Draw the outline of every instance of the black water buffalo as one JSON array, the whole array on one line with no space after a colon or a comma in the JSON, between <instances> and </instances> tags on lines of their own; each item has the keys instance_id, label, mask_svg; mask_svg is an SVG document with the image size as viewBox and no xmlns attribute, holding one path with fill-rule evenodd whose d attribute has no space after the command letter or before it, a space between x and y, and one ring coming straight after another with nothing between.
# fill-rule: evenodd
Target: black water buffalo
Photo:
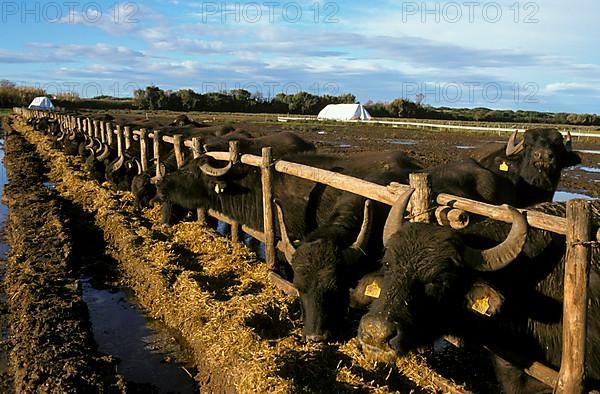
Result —
<instances>
[{"instance_id":1,"label":"black water buffalo","mask_svg":"<svg viewBox=\"0 0 600 394\"><path fill-rule=\"evenodd\" d=\"M294 284L299 290L303 314L304 334L308 340L325 340L332 331L339 329L348 306L349 290L363 274L376 268L377 253L381 253L381 227L376 224L384 222L389 208L382 204L365 202L365 198L302 179L275 173L273 179L274 194L282 212L279 223L283 249L293 268ZM170 223L173 205L191 209L203 207L214 209L228 216L257 229L263 229L261 182L259 169L251 167L238 171L235 167L224 176L206 176L199 168L210 164L211 158L204 156L194 160L174 174L166 176L158 185L158 194L163 204L162 219L164 223ZM282 157L286 160L350 175L383 185L396 181L407 182L409 173L421 167L402 152L357 153L351 158L341 158L331 155L308 153ZM301 242L297 250L290 239Z\"/></svg>"},{"instance_id":2,"label":"black water buffalo","mask_svg":"<svg viewBox=\"0 0 600 394\"><path fill-rule=\"evenodd\" d=\"M401 222L391 213L383 265L381 270L380 295L373 302L368 313L361 319L358 337L365 353L375 359L389 362L399 354L404 354L445 334L457 335L474 339L495 348L507 349L559 368L562 349L562 311L565 241L563 236L536 229L525 230L526 225L522 216L513 210L513 226L488 219L460 231L425 224L409 223L399 226L393 223ZM593 252L589 292L587 331L586 375L597 388L600 378L600 248L596 245ZM494 355L493 359L498 379L506 392L552 392L551 388L546 387ZM564 217L565 211L563 203L543 203L532 209ZM489 301L492 289L503 297L500 308ZM470 246L481 245L488 247L499 242L501 244L482 253ZM596 227L600 222L600 201L594 203ZM465 305L482 314L478 316Z\"/></svg>"},{"instance_id":3,"label":"black water buffalo","mask_svg":"<svg viewBox=\"0 0 600 394\"><path fill-rule=\"evenodd\" d=\"M170 126L175 126L182 127L187 125L191 125L203 127L201 126L205 126L191 119L187 116L188 115L183 114L182 115L178 115L169 125Z\"/></svg>"},{"instance_id":4,"label":"black water buffalo","mask_svg":"<svg viewBox=\"0 0 600 394\"><path fill-rule=\"evenodd\" d=\"M262 148L268 146L272 147L272 153L274 157L280 157L287 154L310 151L315 151L315 145L305 140L292 132L277 132L260 137L253 138L246 136L240 132L233 131L233 132L220 137L221 138L214 138L204 144L205 151L227 151L229 146L229 141L234 140L238 141L240 152L257 155L261 155Z\"/></svg>"},{"instance_id":5,"label":"black water buffalo","mask_svg":"<svg viewBox=\"0 0 600 394\"><path fill-rule=\"evenodd\" d=\"M572 151L570 136L564 141L562 135L555 129L539 128L526 131L521 142L516 143L517 133L512 134L505 148L495 149L477 160L469 158L424 170L431 174L432 188L435 192L442 192L494 204L506 203L518 207L524 207L537 203L551 201L559 181L562 169L580 163L580 157Z\"/></svg>"}]
</instances>

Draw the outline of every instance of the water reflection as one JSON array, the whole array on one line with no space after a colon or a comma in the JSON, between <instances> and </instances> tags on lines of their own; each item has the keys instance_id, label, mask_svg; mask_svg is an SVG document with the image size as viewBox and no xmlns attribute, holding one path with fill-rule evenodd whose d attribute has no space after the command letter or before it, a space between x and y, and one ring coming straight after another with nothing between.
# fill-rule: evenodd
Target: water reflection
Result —
<instances>
[{"instance_id":1,"label":"water reflection","mask_svg":"<svg viewBox=\"0 0 600 394\"><path fill-rule=\"evenodd\" d=\"M557 191L554 196L553 201L558 202L563 202L574 199L594 200L597 199L590 196L584 194L571 192L561 191Z\"/></svg>"}]
</instances>

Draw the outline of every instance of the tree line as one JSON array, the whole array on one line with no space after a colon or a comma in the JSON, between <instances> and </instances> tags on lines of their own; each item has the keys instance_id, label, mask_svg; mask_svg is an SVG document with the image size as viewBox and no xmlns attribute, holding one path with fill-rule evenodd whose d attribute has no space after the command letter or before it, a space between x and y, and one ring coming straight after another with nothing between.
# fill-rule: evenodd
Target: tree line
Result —
<instances>
[{"instance_id":1,"label":"tree line","mask_svg":"<svg viewBox=\"0 0 600 394\"><path fill-rule=\"evenodd\" d=\"M356 103L356 97L349 93L337 96L327 95L316 95L306 92L291 94L280 93L268 99L243 89L219 92L198 93L190 89L173 90L165 90L153 85L134 91L133 98L119 98L104 96L83 99L72 93L49 96L56 106L65 108L118 109L130 109L188 111L269 113L284 113L304 115L315 115L328 104ZM467 108L433 107L414 102L404 98L398 98L389 102L379 102L369 101L364 104L368 111L375 117L429 119L467 121L563 124L582 125L600 125L600 116L594 114L556 113L516 110L498 110L486 108ZM0 108L8 108L16 106L28 106L34 97L48 95L43 89L18 85L3 79L0 83Z\"/></svg>"},{"instance_id":2,"label":"tree line","mask_svg":"<svg viewBox=\"0 0 600 394\"><path fill-rule=\"evenodd\" d=\"M189 89L184 89L175 91L163 90L155 86L149 86L144 89L136 90L134 94L134 104L142 109L155 110L162 109L180 111L242 112L261 113L316 114L328 104L354 103L356 98L353 94L347 94L337 96L325 95L319 96L304 92L292 94L279 93L271 99L267 99L243 89L236 89L226 92L210 92L201 94Z\"/></svg>"}]
</instances>

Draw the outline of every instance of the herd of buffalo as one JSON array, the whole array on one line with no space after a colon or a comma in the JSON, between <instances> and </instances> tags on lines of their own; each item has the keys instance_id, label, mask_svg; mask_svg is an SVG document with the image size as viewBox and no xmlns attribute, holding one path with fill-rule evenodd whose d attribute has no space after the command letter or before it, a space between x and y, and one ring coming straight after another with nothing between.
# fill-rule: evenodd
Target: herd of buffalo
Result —
<instances>
[{"instance_id":1,"label":"herd of buffalo","mask_svg":"<svg viewBox=\"0 0 600 394\"><path fill-rule=\"evenodd\" d=\"M275 158L345 174L382 185L392 182L408 183L409 173L429 172L434 193L446 193L506 207L512 216L512 224L482 218L461 230L403 220L412 191L402 194L392 207L315 182L274 172L272 181L280 248L292 269L285 271L299 292L305 340L324 341L338 337L346 327L349 306L363 310L357 333L363 351L374 360L389 362L444 335L453 335L524 354L529 358L559 368L561 356L563 277L565 250L564 236L528 227L524 214L509 206L565 216L565 204L551 202L563 169L580 163L580 157L573 151L570 136L565 139L556 129L539 128L526 131L523 136L512 135L504 146L487 149L479 158L458 160L438 167L425 168L402 151L358 153L346 158L317 152L313 144L290 132L278 132L259 137L230 127L206 127L182 115L170 124L159 125L162 132L200 138L205 151L226 151L230 140L239 140L240 152L260 155L262 147L271 146ZM132 191L138 209L161 203L162 222L168 225L199 208L212 209L256 229L263 230L263 212L260 168L217 161L205 153L177 168L174 153L165 149L158 172L152 163L144 173L140 164L140 144L132 143L119 158L116 148L49 118L30 118L33 127L52 136L56 148L63 149L66 154L82 156L90 176L100 181L110 181L116 189ZM587 331L586 377L596 387L600 379L600 253L594 252L590 277ZM496 374L505 392L552 392L550 388L492 354ZM118 119L106 115L95 119L117 123ZM129 124L132 128L149 127L145 124Z\"/></svg>"}]
</instances>

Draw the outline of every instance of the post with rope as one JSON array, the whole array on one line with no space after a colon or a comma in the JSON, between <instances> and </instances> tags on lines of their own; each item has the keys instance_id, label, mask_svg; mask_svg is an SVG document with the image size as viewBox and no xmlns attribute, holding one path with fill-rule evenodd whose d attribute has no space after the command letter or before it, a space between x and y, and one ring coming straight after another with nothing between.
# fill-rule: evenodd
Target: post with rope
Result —
<instances>
[{"instance_id":1,"label":"post with rope","mask_svg":"<svg viewBox=\"0 0 600 394\"><path fill-rule=\"evenodd\" d=\"M587 315L589 274L590 270L590 254L592 228L590 203L583 200L572 200L567 202L566 207L567 228L566 241L567 247L564 271L564 284L562 354L561 365L555 392L562 394L578 394L584 391Z\"/></svg>"},{"instance_id":2,"label":"post with rope","mask_svg":"<svg viewBox=\"0 0 600 394\"><path fill-rule=\"evenodd\" d=\"M410 201L411 213L411 221L416 222L429 223L431 215L430 209L432 196L430 175L426 173L411 173L409 176L409 183L411 187L415 189Z\"/></svg>"},{"instance_id":3,"label":"post with rope","mask_svg":"<svg viewBox=\"0 0 600 394\"><path fill-rule=\"evenodd\" d=\"M276 257L274 224L273 205L273 191L272 187L273 167L272 151L271 147L264 147L262 150L261 177L262 184L263 204L263 216L265 240L266 263L271 270L275 267Z\"/></svg>"},{"instance_id":4,"label":"post with rope","mask_svg":"<svg viewBox=\"0 0 600 394\"><path fill-rule=\"evenodd\" d=\"M197 137L193 137L192 140L192 150L193 158L195 159L199 157L200 157L201 153L202 153L201 142L199 138ZM202 224L205 225L207 222L207 210L204 208L198 208L197 211L197 221Z\"/></svg>"}]
</instances>

